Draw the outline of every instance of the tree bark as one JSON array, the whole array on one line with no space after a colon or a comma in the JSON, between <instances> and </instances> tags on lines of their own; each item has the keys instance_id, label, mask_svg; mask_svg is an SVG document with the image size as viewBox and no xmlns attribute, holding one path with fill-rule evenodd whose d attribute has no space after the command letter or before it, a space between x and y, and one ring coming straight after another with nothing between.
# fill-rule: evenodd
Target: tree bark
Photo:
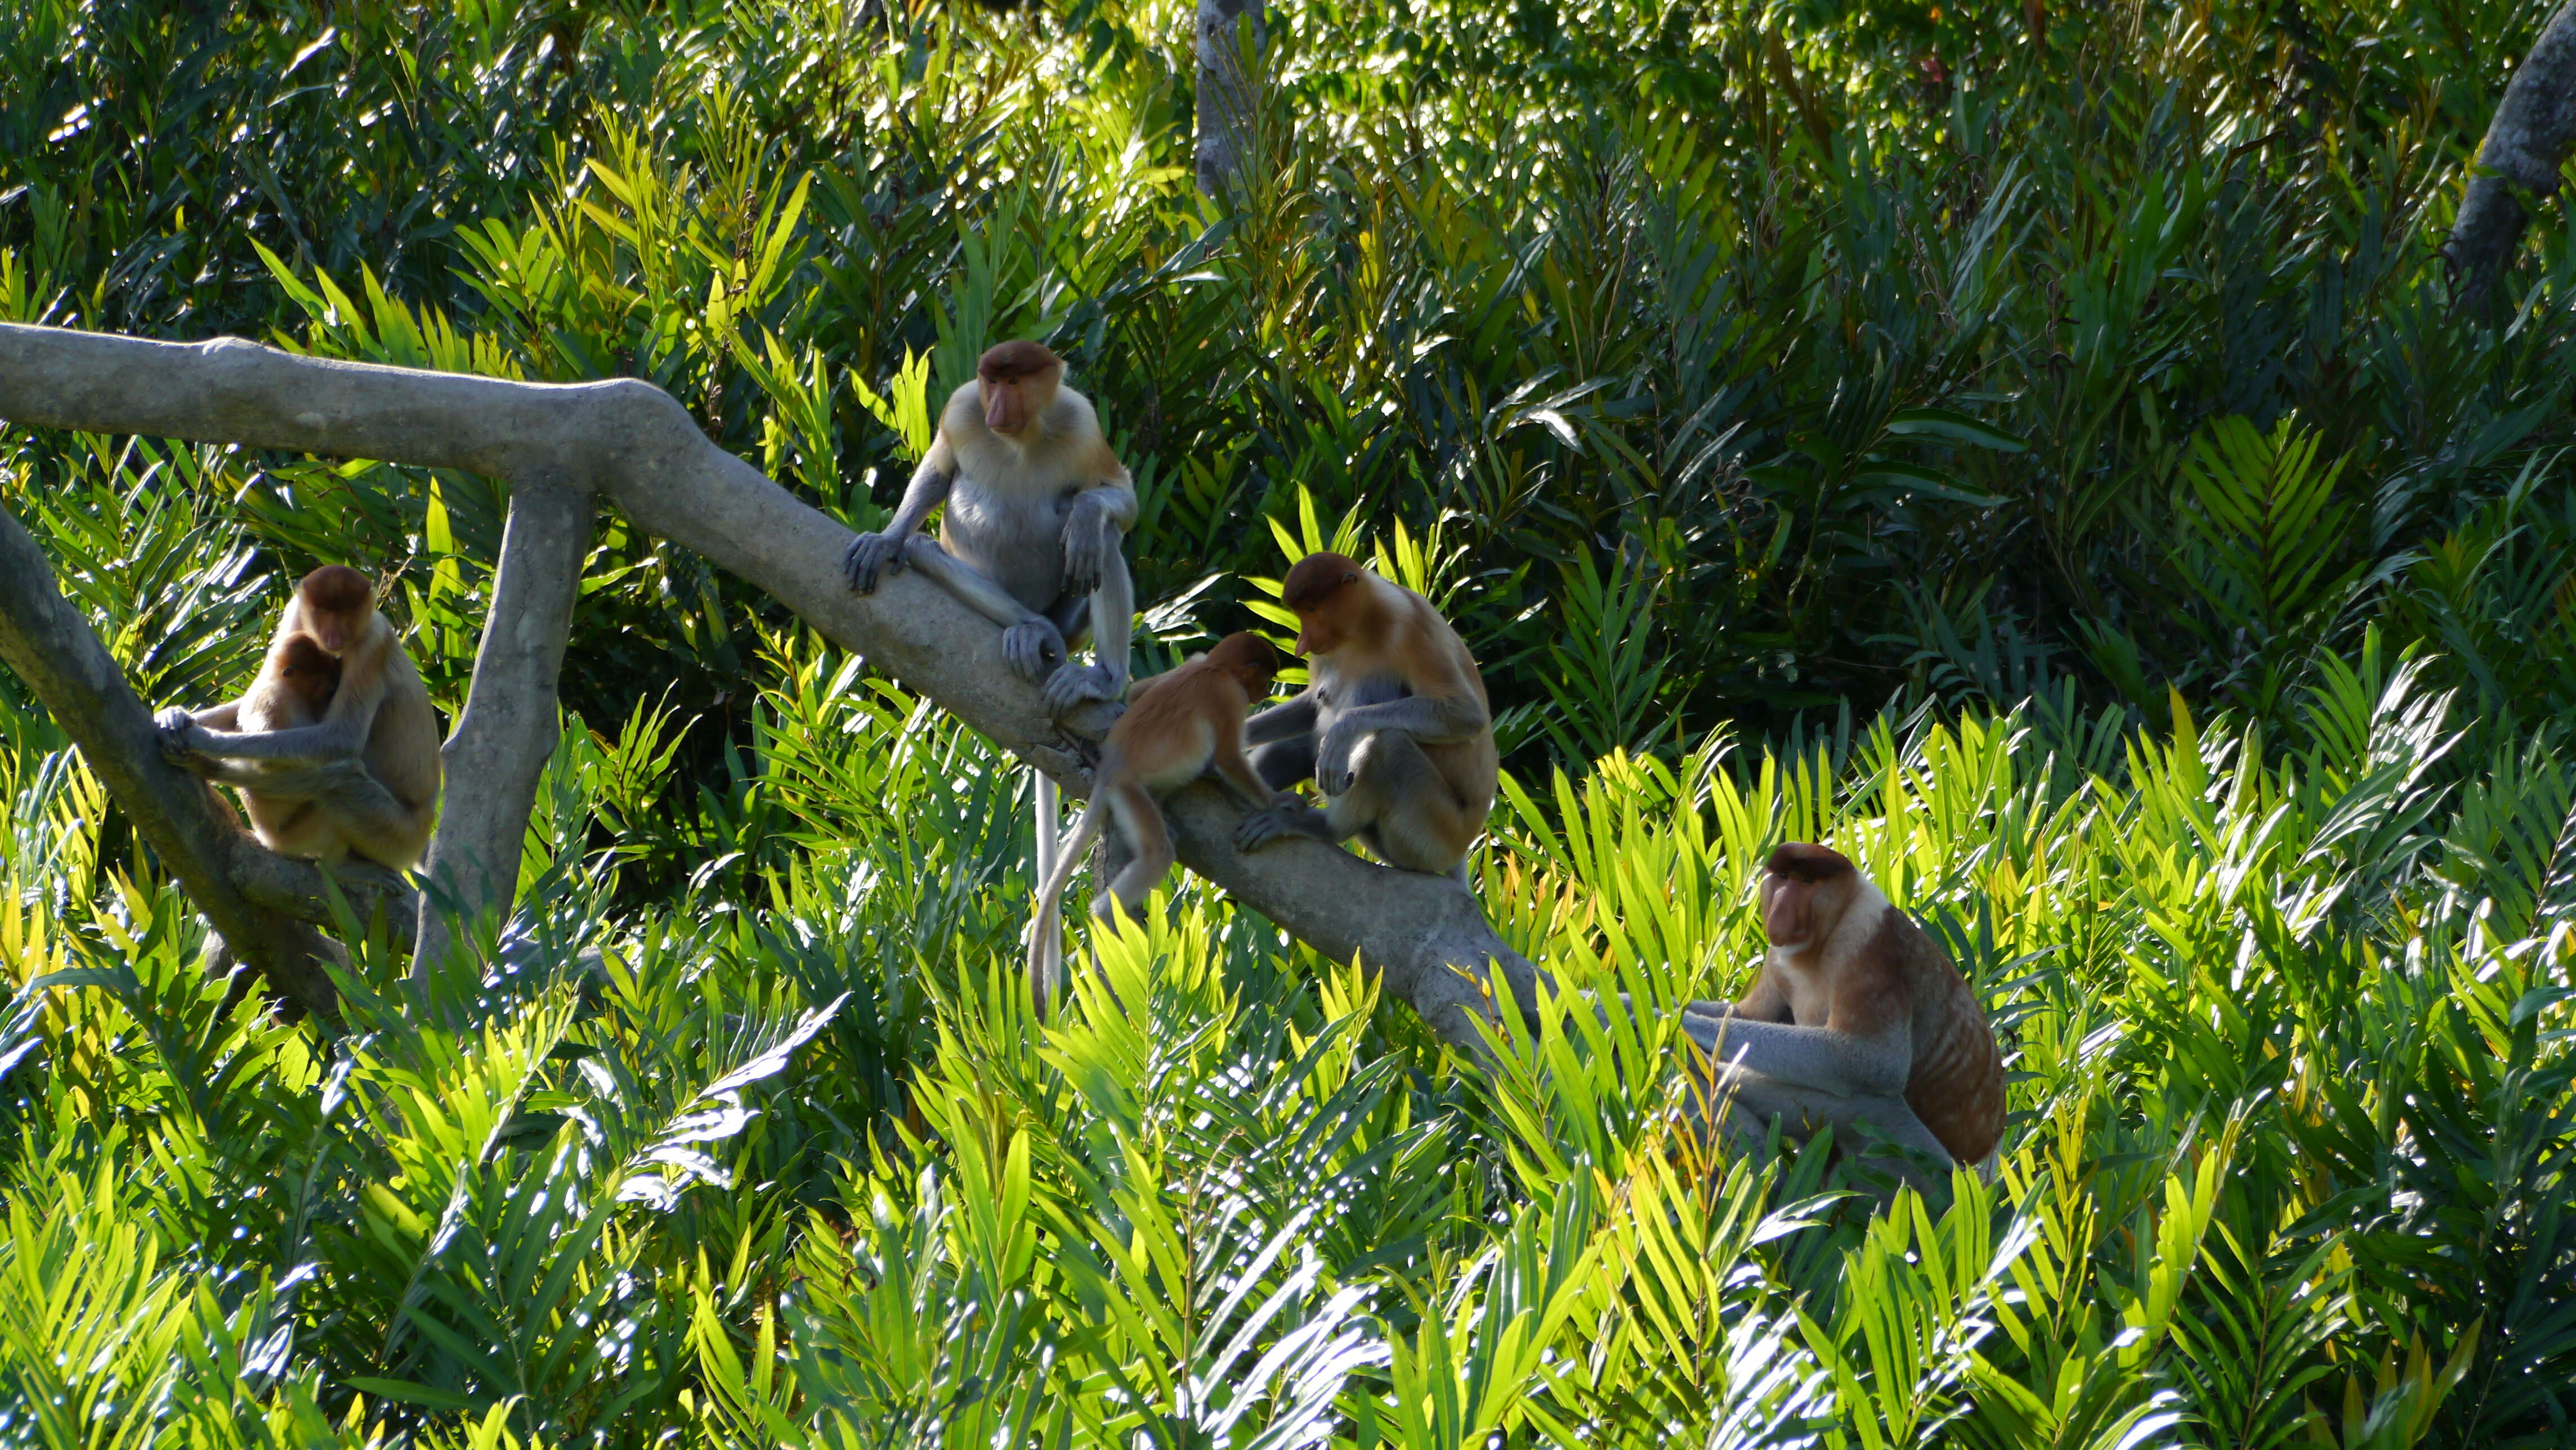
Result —
<instances>
[{"instance_id":1,"label":"tree bark","mask_svg":"<svg viewBox=\"0 0 2576 1450\"><path fill-rule=\"evenodd\" d=\"M59 592L48 557L12 515L0 509L0 657L35 690L54 720L69 733L92 771L125 811L142 841L196 902L226 946L266 979L274 991L299 1008L336 1020L338 996L322 964L329 948L311 926L254 899L234 871L245 852L285 867L298 866L263 850L246 832L216 820L210 786L160 758L154 720L81 615ZM252 861L246 874L273 899L294 876ZM304 865L318 894L319 873Z\"/></svg>"},{"instance_id":2,"label":"tree bark","mask_svg":"<svg viewBox=\"0 0 2576 1450\"><path fill-rule=\"evenodd\" d=\"M464 710L442 752L444 777L472 783L472 790L447 793L426 866L412 974L419 980L449 955L451 921L468 927L494 903L506 914L514 897L523 842L538 784L558 740L558 685L584 560L592 534L594 502L589 490L546 479L522 479L511 494L493 594Z\"/></svg>"},{"instance_id":3,"label":"tree bark","mask_svg":"<svg viewBox=\"0 0 2576 1450\"><path fill-rule=\"evenodd\" d=\"M1231 199L1239 194L1244 169L1254 155L1256 93L1253 78L1246 65L1246 43L1240 33L1240 17L1250 15L1249 51L1257 59L1266 30L1265 0L1198 0L1196 20L1196 171L1200 191L1213 198Z\"/></svg>"},{"instance_id":4,"label":"tree bark","mask_svg":"<svg viewBox=\"0 0 2576 1450\"><path fill-rule=\"evenodd\" d=\"M912 571L894 575L865 597L848 591L839 564L851 534L706 438L685 409L660 390L635 379L557 386L303 358L233 338L190 345L0 323L0 417L30 425L190 439L474 471L507 478L549 477L586 482L621 507L639 529L676 541L771 594L834 642L857 653L1082 797L1091 785L1077 746L1049 720L1039 694L1004 667L997 628ZM1230 846L1240 813L1204 784L1176 795L1169 808L1181 861L1332 959L1359 959L1453 1047L1479 1055L1493 1010L1485 973L1499 964L1521 1002L1532 1001L1536 969L1496 938L1469 891L1446 878L1388 869L1311 840L1287 840L1245 857ZM112 742L119 749L150 749L147 740Z\"/></svg>"},{"instance_id":5,"label":"tree bark","mask_svg":"<svg viewBox=\"0 0 2576 1450\"><path fill-rule=\"evenodd\" d=\"M2458 282L2461 307L2475 315L2490 311L2503 268L2519 245L2531 218L2525 195L2536 201L2557 193L2561 168L2576 137L2576 0L2568 0L2543 29L2516 72L2496 110L2478 156L2479 174L2472 177L2444 252Z\"/></svg>"}]
</instances>

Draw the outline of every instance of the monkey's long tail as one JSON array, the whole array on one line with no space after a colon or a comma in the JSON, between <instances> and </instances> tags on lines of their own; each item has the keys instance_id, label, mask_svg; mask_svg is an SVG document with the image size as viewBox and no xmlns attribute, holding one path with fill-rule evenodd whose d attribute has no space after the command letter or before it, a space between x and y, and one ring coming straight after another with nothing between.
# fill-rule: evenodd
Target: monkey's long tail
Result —
<instances>
[{"instance_id":1,"label":"monkey's long tail","mask_svg":"<svg viewBox=\"0 0 2576 1450\"><path fill-rule=\"evenodd\" d=\"M1024 939L1027 974L1037 1015L1042 1022L1050 1011L1048 972L1043 944L1056 940L1060 930L1060 901L1081 855L1099 833L1108 805L1108 792L1097 791L1078 820L1059 842L1053 868L1038 890L1032 920Z\"/></svg>"}]
</instances>

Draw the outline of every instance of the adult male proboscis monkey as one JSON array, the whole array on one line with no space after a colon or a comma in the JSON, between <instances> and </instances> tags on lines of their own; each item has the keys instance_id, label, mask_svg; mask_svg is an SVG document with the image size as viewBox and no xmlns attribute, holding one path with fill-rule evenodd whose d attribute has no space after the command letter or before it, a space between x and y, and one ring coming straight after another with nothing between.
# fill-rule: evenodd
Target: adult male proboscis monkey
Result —
<instances>
[{"instance_id":1,"label":"adult male proboscis monkey","mask_svg":"<svg viewBox=\"0 0 2576 1450\"><path fill-rule=\"evenodd\" d=\"M914 567L1001 627L1004 659L1022 678L1043 682L1046 703L1059 716L1088 700L1117 701L1126 691L1135 593L1120 545L1139 508L1131 477L1108 444L1089 399L1063 382L1064 362L1040 343L1022 340L997 345L981 356L977 375L948 398L935 436L885 531L855 538L843 561L850 590L870 594L884 572ZM1038 875L1052 872L1059 796L1053 781L1039 773L1035 784ZM1076 667L1067 656L1089 634L1096 663ZM920 532L934 507L947 504L936 542Z\"/></svg>"},{"instance_id":2,"label":"adult male proboscis monkey","mask_svg":"<svg viewBox=\"0 0 2576 1450\"><path fill-rule=\"evenodd\" d=\"M293 816L292 829L279 838L308 858L330 862L352 854L403 871L418 865L430 839L441 776L438 729L433 706L415 668L389 624L376 609L371 581L356 569L332 564L307 574L282 613L263 673L244 697L198 714L172 707L158 715L159 744L166 759L206 779L241 787L265 809ZM295 635L305 635L338 666L339 676L326 707L309 723L275 727L275 690L289 687L281 674L294 654Z\"/></svg>"},{"instance_id":3,"label":"adult male proboscis monkey","mask_svg":"<svg viewBox=\"0 0 2576 1450\"><path fill-rule=\"evenodd\" d=\"M1842 1144L1874 1133L1941 1166L1964 1162L1984 1170L2002 1135L2006 1078L1992 1026L1965 980L1934 941L1846 858L1823 845L1791 843L1771 853L1760 890L1761 916L1769 944L1762 971L1736 1003L1695 1002L1684 1008L1684 1029L1712 1058L1724 1132L1751 1137L1777 1118L1786 1136L1801 1140L1830 1124ZM1909 1168L1898 1174L1922 1190L1930 1186Z\"/></svg>"},{"instance_id":4,"label":"adult male proboscis monkey","mask_svg":"<svg viewBox=\"0 0 2576 1450\"><path fill-rule=\"evenodd\" d=\"M1053 868L1039 887L1028 937L1028 965L1033 997L1041 1019L1061 991L1054 974L1055 954L1044 950L1059 935L1059 905L1079 852L1113 819L1133 854L1125 868L1095 898L1094 913L1105 917L1114 908L1134 915L1176 859L1167 822L1157 801L1209 774L1233 792L1249 810L1270 805L1275 794L1255 772L1241 750L1245 711L1270 690L1276 671L1276 649L1260 636L1240 631L1166 674L1135 684L1127 711L1112 727L1104 743L1090 804L1056 850Z\"/></svg>"},{"instance_id":5,"label":"adult male proboscis monkey","mask_svg":"<svg viewBox=\"0 0 2576 1450\"><path fill-rule=\"evenodd\" d=\"M1252 851L1287 833L1338 843L1356 836L1380 860L1401 868L1466 879L1465 858L1486 824L1497 785L1498 761L1488 700L1476 663L1453 629L1425 599L1337 553L1319 552L1296 563L1283 582L1282 601L1300 620L1296 651L1309 660L1311 683L1300 695L1249 720L1245 737L1257 745L1252 763L1269 786L1282 789L1312 776L1328 799L1322 811L1293 801L1263 809L1238 828L1237 849Z\"/></svg>"}]
</instances>

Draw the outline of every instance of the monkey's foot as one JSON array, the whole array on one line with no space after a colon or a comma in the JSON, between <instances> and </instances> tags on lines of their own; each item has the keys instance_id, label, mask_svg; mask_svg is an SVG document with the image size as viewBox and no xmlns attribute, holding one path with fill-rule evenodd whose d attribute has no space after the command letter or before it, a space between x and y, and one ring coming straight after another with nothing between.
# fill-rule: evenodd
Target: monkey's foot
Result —
<instances>
[{"instance_id":1,"label":"monkey's foot","mask_svg":"<svg viewBox=\"0 0 2576 1450\"><path fill-rule=\"evenodd\" d=\"M1122 700L1124 681L1103 665L1075 665L1068 663L1057 669L1045 679L1044 694L1051 713L1061 716L1088 702L1099 701L1108 702Z\"/></svg>"},{"instance_id":2,"label":"monkey's foot","mask_svg":"<svg viewBox=\"0 0 2576 1450\"><path fill-rule=\"evenodd\" d=\"M1234 837L1234 847L1240 853L1251 853L1285 836L1320 837L1317 828L1322 814L1302 804L1281 803L1250 815L1238 827Z\"/></svg>"},{"instance_id":3,"label":"monkey's foot","mask_svg":"<svg viewBox=\"0 0 2576 1450\"><path fill-rule=\"evenodd\" d=\"M1021 678L1034 682L1047 679L1065 661L1065 646L1062 634L1053 623L1041 617L1033 616L1005 629L1002 644L1006 662Z\"/></svg>"}]
</instances>

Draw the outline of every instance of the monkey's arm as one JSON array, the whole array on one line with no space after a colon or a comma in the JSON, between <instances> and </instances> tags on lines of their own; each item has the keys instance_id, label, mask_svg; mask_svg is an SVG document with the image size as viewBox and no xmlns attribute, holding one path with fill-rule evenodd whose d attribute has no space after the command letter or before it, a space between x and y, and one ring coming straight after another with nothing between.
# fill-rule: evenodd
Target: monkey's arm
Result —
<instances>
[{"instance_id":1,"label":"monkey's arm","mask_svg":"<svg viewBox=\"0 0 2576 1450\"><path fill-rule=\"evenodd\" d=\"M268 732L238 733L211 729L184 710L165 710L158 719L160 744L165 759L202 775L210 759L247 760L312 765L354 760L361 756L385 691L380 668L374 680L360 680L358 670L351 670L321 723Z\"/></svg>"},{"instance_id":2,"label":"monkey's arm","mask_svg":"<svg viewBox=\"0 0 2576 1450\"><path fill-rule=\"evenodd\" d=\"M1239 721L1230 725L1221 718L1217 728L1217 737L1211 759L1211 770L1247 810L1258 811L1273 805L1297 800L1292 792L1275 792L1253 767L1243 753L1243 726Z\"/></svg>"},{"instance_id":3,"label":"monkey's arm","mask_svg":"<svg viewBox=\"0 0 2576 1450\"><path fill-rule=\"evenodd\" d=\"M1087 700L1120 700L1126 691L1134 610L1134 587L1114 535L1101 562L1099 583L1090 596L1091 633L1094 663L1088 666L1065 665L1047 678L1044 691L1049 708L1060 714Z\"/></svg>"},{"instance_id":4,"label":"monkey's arm","mask_svg":"<svg viewBox=\"0 0 2576 1450\"><path fill-rule=\"evenodd\" d=\"M924 455L885 531L859 535L845 552L844 569L849 589L862 594L874 592L882 572L899 571L907 564L905 541L920 532L932 511L948 497L956 474L954 457L944 430ZM1017 619L999 620L1007 626Z\"/></svg>"},{"instance_id":5,"label":"monkey's arm","mask_svg":"<svg viewBox=\"0 0 2576 1450\"><path fill-rule=\"evenodd\" d=\"M1400 731L1427 745L1453 744L1471 740L1491 730L1490 714L1473 692L1462 688L1440 693L1418 693L1382 703L1345 709L1318 742L1315 778L1333 795L1348 789L1352 778L1350 758L1360 741L1376 731Z\"/></svg>"},{"instance_id":6,"label":"monkey's arm","mask_svg":"<svg viewBox=\"0 0 2576 1450\"><path fill-rule=\"evenodd\" d=\"M1319 711L1318 686L1311 686L1288 700L1251 716L1244 725L1244 740L1250 745L1262 745L1311 732Z\"/></svg>"},{"instance_id":7,"label":"monkey's arm","mask_svg":"<svg viewBox=\"0 0 2576 1450\"><path fill-rule=\"evenodd\" d=\"M1061 539L1064 561L1063 588L1067 594L1096 594L1105 584L1111 562L1119 559L1121 542L1138 515L1138 497L1123 467L1110 481L1078 493L1067 508ZM1097 639L1099 626L1095 620L1094 631Z\"/></svg>"},{"instance_id":8,"label":"monkey's arm","mask_svg":"<svg viewBox=\"0 0 2576 1450\"><path fill-rule=\"evenodd\" d=\"M234 731L238 729L238 713L243 703L241 698L215 706L203 712L193 712L191 717L194 722L211 730Z\"/></svg>"},{"instance_id":9,"label":"monkey's arm","mask_svg":"<svg viewBox=\"0 0 2576 1450\"><path fill-rule=\"evenodd\" d=\"M1910 1030L1901 1022L1872 1037L1860 1037L1828 1028L1800 1026L1731 1015L1708 1028L1715 1038L1714 1053L1735 1070L1754 1073L1794 1086L1831 1094L1902 1099L1911 1063Z\"/></svg>"}]
</instances>

